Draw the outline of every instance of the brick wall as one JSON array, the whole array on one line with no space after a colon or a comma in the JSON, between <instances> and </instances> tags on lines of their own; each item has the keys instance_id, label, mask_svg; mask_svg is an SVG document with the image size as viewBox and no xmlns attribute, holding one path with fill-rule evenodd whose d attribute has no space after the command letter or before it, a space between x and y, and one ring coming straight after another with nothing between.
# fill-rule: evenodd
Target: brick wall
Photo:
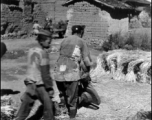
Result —
<instances>
[{"instance_id":1,"label":"brick wall","mask_svg":"<svg viewBox=\"0 0 152 120\"><path fill-rule=\"evenodd\" d=\"M33 24L32 26L33 22L33 15L31 11L32 11L32 9L31 5L26 5L24 6L23 17L22 22L23 26L22 30L23 28L23 31L27 31L25 32L29 33L33 30L32 29Z\"/></svg>"},{"instance_id":2,"label":"brick wall","mask_svg":"<svg viewBox=\"0 0 152 120\"><path fill-rule=\"evenodd\" d=\"M123 19L119 20L117 19L113 19L109 13L101 8L99 8L94 5L87 2L78 2L73 5L71 5L67 8L69 8L67 12L67 19L69 19L69 23L67 28L66 35L67 36L71 34L71 27L74 25L84 25L86 26L83 38L88 42L88 44L96 48L102 46L103 42L107 40L108 40L109 35L113 34L117 32L128 32L129 25L129 21L128 18Z\"/></svg>"},{"instance_id":3,"label":"brick wall","mask_svg":"<svg viewBox=\"0 0 152 120\"><path fill-rule=\"evenodd\" d=\"M68 8L62 6L63 2L64 4L66 0L44 0L40 2L37 2L41 5L43 12L45 12L47 17L51 17L52 18L56 20L54 21L65 20L66 20L66 13Z\"/></svg>"},{"instance_id":4,"label":"brick wall","mask_svg":"<svg viewBox=\"0 0 152 120\"><path fill-rule=\"evenodd\" d=\"M105 41L103 40L106 40L108 36L108 26L109 28L108 21L106 19L102 19L99 15L99 13L101 10L95 6L90 4L91 3L85 2L79 2L72 5L70 5L69 8L72 11L73 8L73 14L71 11L71 17L68 26L68 30L67 35L71 34L71 27L74 25L84 25L86 26L83 38L89 43L87 44L94 46L92 47L97 47ZM69 16L68 14L67 16Z\"/></svg>"},{"instance_id":5,"label":"brick wall","mask_svg":"<svg viewBox=\"0 0 152 120\"><path fill-rule=\"evenodd\" d=\"M22 27L22 24L21 24L23 16L22 11L20 8L12 5L13 6L9 6L4 4L2 5L3 7L2 6L1 17L1 22L5 27L9 25L11 25L13 29L13 26L17 26L15 27L20 28ZM5 28L8 33L9 31L7 28L9 27ZM2 33L4 34L3 31Z\"/></svg>"},{"instance_id":6,"label":"brick wall","mask_svg":"<svg viewBox=\"0 0 152 120\"><path fill-rule=\"evenodd\" d=\"M34 11L33 16L34 14L34 19L38 20L38 21L40 25L44 25L46 16L46 14L42 9L42 8L41 4L36 4L34 7Z\"/></svg>"}]
</instances>

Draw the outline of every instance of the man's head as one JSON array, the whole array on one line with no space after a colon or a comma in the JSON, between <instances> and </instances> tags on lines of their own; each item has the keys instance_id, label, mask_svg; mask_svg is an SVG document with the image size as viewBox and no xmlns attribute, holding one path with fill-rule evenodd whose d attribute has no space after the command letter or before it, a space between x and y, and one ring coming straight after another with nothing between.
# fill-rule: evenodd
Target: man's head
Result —
<instances>
[{"instance_id":1,"label":"man's head","mask_svg":"<svg viewBox=\"0 0 152 120\"><path fill-rule=\"evenodd\" d=\"M41 47L46 49L50 48L50 45L52 41L52 36L51 32L50 32L46 30L40 30L38 34L37 39L36 39L41 46Z\"/></svg>"},{"instance_id":2,"label":"man's head","mask_svg":"<svg viewBox=\"0 0 152 120\"><path fill-rule=\"evenodd\" d=\"M74 25L72 28L72 35L76 34L77 35L80 37L82 37L84 33L85 26L83 25Z\"/></svg>"},{"instance_id":3,"label":"man's head","mask_svg":"<svg viewBox=\"0 0 152 120\"><path fill-rule=\"evenodd\" d=\"M34 23L38 23L38 20L35 20Z\"/></svg>"}]
</instances>

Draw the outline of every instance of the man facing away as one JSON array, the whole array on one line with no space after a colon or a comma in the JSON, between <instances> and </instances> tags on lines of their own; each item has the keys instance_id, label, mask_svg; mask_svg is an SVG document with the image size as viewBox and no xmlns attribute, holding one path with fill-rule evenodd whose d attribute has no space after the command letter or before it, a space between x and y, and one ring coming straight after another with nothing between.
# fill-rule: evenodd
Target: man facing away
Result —
<instances>
[{"instance_id":1,"label":"man facing away","mask_svg":"<svg viewBox=\"0 0 152 120\"><path fill-rule=\"evenodd\" d=\"M80 67L81 69L82 65L80 64L82 60L83 62L83 66L88 70L93 64L91 61L89 54L90 55L87 45L83 39L82 38L84 30L84 27L77 25L72 27L72 35L65 38L61 44L60 49L60 54L58 59L56 65L54 72L54 77L57 82L58 89L61 91L65 99L66 106L68 109L69 114L70 118L75 118L76 114L77 114L77 110L80 106L78 105L83 104L87 104L91 103L93 99L92 97L97 97L95 96L90 96L93 95L85 91L82 93L79 88L79 87L81 83L81 72ZM97 101L97 104L100 104L100 97Z\"/></svg>"},{"instance_id":2,"label":"man facing away","mask_svg":"<svg viewBox=\"0 0 152 120\"><path fill-rule=\"evenodd\" d=\"M34 23L33 27L33 31L34 35L36 35L40 32L38 31L43 27L39 25L37 20L35 20Z\"/></svg>"},{"instance_id":3,"label":"man facing away","mask_svg":"<svg viewBox=\"0 0 152 120\"><path fill-rule=\"evenodd\" d=\"M37 98L42 103L43 107L43 114L44 120L55 120L53 113L53 106L52 99L49 97L52 97L54 92L53 90L53 86L52 79L50 76L50 71L49 73L50 68L49 63L49 56L47 52L47 50L50 46L52 40L51 36L52 36L50 32L44 30L40 30L37 37L37 41L40 47L38 48L31 48L28 53L27 72L27 77L25 81L24 81L26 86L26 90L21 99L22 101L20 108L18 112L15 120L25 120L28 116L31 110L32 106Z\"/></svg>"}]
</instances>

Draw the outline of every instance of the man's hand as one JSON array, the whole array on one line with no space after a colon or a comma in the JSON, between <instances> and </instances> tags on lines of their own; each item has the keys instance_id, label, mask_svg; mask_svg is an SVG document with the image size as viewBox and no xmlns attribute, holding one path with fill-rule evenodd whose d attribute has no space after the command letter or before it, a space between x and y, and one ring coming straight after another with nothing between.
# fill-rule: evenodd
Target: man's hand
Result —
<instances>
[{"instance_id":1,"label":"man's hand","mask_svg":"<svg viewBox=\"0 0 152 120\"><path fill-rule=\"evenodd\" d=\"M85 78L89 77L89 72L85 73L81 76L81 79L87 79Z\"/></svg>"},{"instance_id":2,"label":"man's hand","mask_svg":"<svg viewBox=\"0 0 152 120\"><path fill-rule=\"evenodd\" d=\"M48 91L49 97L53 98L54 92L54 90L50 90Z\"/></svg>"}]
</instances>

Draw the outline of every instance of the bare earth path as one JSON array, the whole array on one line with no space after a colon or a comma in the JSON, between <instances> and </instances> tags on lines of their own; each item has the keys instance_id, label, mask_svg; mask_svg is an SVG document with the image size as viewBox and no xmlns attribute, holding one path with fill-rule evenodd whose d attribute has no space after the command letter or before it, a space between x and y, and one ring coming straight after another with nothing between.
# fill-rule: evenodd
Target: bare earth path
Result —
<instances>
[{"instance_id":1,"label":"bare earth path","mask_svg":"<svg viewBox=\"0 0 152 120\"><path fill-rule=\"evenodd\" d=\"M117 81L112 80L110 76L104 76L98 80L99 82L93 84L95 88L99 94L101 98L102 102L100 106L100 109L96 111L90 109L82 108L78 111L77 120L126 120L127 117L132 115L133 114L134 114L141 109L148 111L151 110L151 85L143 84L136 83L136 84ZM20 103L20 98L25 89L24 83L23 80L25 79L26 65L26 56L22 56L22 57L15 59L2 59L1 64L1 92L7 91L11 90L14 91L13 99L15 100L17 105L21 104ZM30 47L35 46L35 41L32 37L28 39L20 40L7 40L3 41L5 42L7 46L9 51L16 50L28 50ZM51 60L50 64L53 65L58 56L58 53L54 53L50 55ZM91 49L91 53L95 61L96 56L100 53ZM54 40L52 45L58 46L62 40ZM64 120L66 120L69 118L64 118Z\"/></svg>"}]
</instances>

